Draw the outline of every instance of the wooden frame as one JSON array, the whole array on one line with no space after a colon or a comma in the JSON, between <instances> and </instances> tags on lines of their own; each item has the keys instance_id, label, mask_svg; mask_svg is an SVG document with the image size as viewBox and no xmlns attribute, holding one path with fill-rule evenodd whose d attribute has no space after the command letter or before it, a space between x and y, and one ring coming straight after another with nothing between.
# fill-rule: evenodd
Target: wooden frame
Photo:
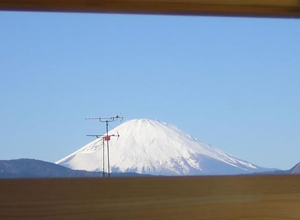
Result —
<instances>
[{"instance_id":1,"label":"wooden frame","mask_svg":"<svg viewBox=\"0 0 300 220\"><path fill-rule=\"evenodd\" d=\"M37 11L82 12L120 13L154 14L199 15L228 16L243 16L266 17L283 17L300 18L300 0L0 0L0 10L18 10Z\"/></svg>"},{"instance_id":2,"label":"wooden frame","mask_svg":"<svg viewBox=\"0 0 300 220\"><path fill-rule=\"evenodd\" d=\"M96 219L149 220L180 220L184 219L193 220L258 220L264 220L277 219L284 220L299 219L300 191L300 177L295 175L288 175L284 176L252 176L176 177L166 177L91 179L50 179L0 180L0 219L7 220L64 220L75 219L92 220Z\"/></svg>"},{"instance_id":3,"label":"wooden frame","mask_svg":"<svg viewBox=\"0 0 300 220\"><path fill-rule=\"evenodd\" d=\"M274 219L299 219L300 191L300 176L286 175L284 176L247 176L201 177L183 177L123 178L101 179L38 179L0 180L0 219L7 220L26 219L57 219L61 220L68 219L149 219L157 220L176 219L198 219L215 220L243 219L252 220L259 219L263 220ZM0 10L31 11L86 12L119 13L195 15L233 16L300 18L300 0L178 0L0 0Z\"/></svg>"}]
</instances>

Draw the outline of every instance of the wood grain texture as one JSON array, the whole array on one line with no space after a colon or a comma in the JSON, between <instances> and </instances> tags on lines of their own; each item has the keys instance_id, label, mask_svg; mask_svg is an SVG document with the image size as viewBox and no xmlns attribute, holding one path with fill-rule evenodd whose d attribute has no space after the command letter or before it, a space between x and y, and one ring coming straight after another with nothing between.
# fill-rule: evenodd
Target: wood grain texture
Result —
<instances>
[{"instance_id":1,"label":"wood grain texture","mask_svg":"<svg viewBox=\"0 0 300 220\"><path fill-rule=\"evenodd\" d=\"M82 12L120 13L151 14L201 15L228 16L244 16L267 17L287 17L300 18L300 0L0 0L0 10L20 10L37 11Z\"/></svg>"},{"instance_id":2,"label":"wood grain texture","mask_svg":"<svg viewBox=\"0 0 300 220\"><path fill-rule=\"evenodd\" d=\"M265 220L278 219L283 220L300 219L300 176L233 176L229 177L176 177L130 178L94 179L40 179L0 180L0 219L10 220L21 219L57 219L61 220L68 219L82 219L86 220L97 219L131 219L164 220L168 219L209 220L252 220L256 219Z\"/></svg>"}]
</instances>

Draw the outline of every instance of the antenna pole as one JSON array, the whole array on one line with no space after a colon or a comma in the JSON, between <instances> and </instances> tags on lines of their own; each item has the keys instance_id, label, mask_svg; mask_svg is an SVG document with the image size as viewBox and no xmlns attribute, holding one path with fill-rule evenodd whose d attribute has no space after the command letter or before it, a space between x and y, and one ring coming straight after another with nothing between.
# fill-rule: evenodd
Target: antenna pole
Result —
<instances>
[{"instance_id":1,"label":"antenna pole","mask_svg":"<svg viewBox=\"0 0 300 220\"><path fill-rule=\"evenodd\" d=\"M102 137L103 141L103 177L105 177L105 147L104 145L106 140L107 150L107 163L108 167L107 168L108 172L107 173L108 177L110 177L110 166L109 145L110 137L112 136L116 136L119 138L120 134L116 135L115 134L109 135L108 130L109 126L109 122L111 122L115 121L119 119L122 121L123 120L123 116L117 115L116 116L110 117L104 117L90 118L86 118L86 120L98 120L101 122L105 122L106 124L106 136ZM99 137L101 136L97 136L97 138Z\"/></svg>"},{"instance_id":2,"label":"antenna pole","mask_svg":"<svg viewBox=\"0 0 300 220\"><path fill-rule=\"evenodd\" d=\"M107 141L107 146L108 160L108 177L110 177L110 161L109 158L110 160L109 155L109 141Z\"/></svg>"},{"instance_id":3,"label":"antenna pole","mask_svg":"<svg viewBox=\"0 0 300 220\"><path fill-rule=\"evenodd\" d=\"M107 167L108 171L108 177L110 177L110 170L109 155L109 142L108 127L108 122L110 121L106 120L106 136L107 146L107 150L108 164L108 169Z\"/></svg>"},{"instance_id":4,"label":"antenna pole","mask_svg":"<svg viewBox=\"0 0 300 220\"><path fill-rule=\"evenodd\" d=\"M105 154L104 156L105 152L104 141L104 137L102 137L103 147L103 177L105 177Z\"/></svg>"}]
</instances>

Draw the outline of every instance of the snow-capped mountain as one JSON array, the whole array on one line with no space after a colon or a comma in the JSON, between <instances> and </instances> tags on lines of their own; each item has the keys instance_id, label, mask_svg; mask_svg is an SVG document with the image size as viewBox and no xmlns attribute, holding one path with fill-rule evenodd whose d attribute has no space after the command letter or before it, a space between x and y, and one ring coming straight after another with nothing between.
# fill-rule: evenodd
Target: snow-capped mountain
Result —
<instances>
[{"instance_id":1,"label":"snow-capped mountain","mask_svg":"<svg viewBox=\"0 0 300 220\"><path fill-rule=\"evenodd\" d=\"M136 119L125 122L119 126L110 131L108 135L120 134L119 138L112 136L110 142L110 163L112 172L134 172L143 174L160 175L214 175L237 174L257 172L265 171L267 169L259 167L244 160L239 159L218 149L199 141L187 134L174 127L156 120L142 119ZM99 138L90 143L68 156L55 163L77 170L98 171L103 171L103 139ZM107 164L107 148L105 143L105 162Z\"/></svg>"}]
</instances>

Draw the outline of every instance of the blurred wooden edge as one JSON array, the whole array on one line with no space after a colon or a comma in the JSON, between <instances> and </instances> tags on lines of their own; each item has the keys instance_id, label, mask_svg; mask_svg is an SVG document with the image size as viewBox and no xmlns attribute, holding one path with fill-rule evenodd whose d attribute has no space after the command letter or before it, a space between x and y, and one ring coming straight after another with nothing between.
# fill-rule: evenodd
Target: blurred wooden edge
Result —
<instances>
[{"instance_id":1,"label":"blurred wooden edge","mask_svg":"<svg viewBox=\"0 0 300 220\"><path fill-rule=\"evenodd\" d=\"M21 219L26 220L47 220L82 219L86 220L99 219L121 219L174 220L178 219L201 220L215 220L244 219L251 220L258 219L262 220L279 219L300 219L299 207L300 203L300 176L294 175L284 175L282 176L236 176L188 177L149 177L145 178L77 179L16 179L0 180L0 219L11 220Z\"/></svg>"},{"instance_id":2,"label":"blurred wooden edge","mask_svg":"<svg viewBox=\"0 0 300 220\"><path fill-rule=\"evenodd\" d=\"M300 0L0 0L0 10L29 11L66 12L117 13L144 14L177 15L198 15L221 16L236 16L259 17L297 18L300 18Z\"/></svg>"}]
</instances>

